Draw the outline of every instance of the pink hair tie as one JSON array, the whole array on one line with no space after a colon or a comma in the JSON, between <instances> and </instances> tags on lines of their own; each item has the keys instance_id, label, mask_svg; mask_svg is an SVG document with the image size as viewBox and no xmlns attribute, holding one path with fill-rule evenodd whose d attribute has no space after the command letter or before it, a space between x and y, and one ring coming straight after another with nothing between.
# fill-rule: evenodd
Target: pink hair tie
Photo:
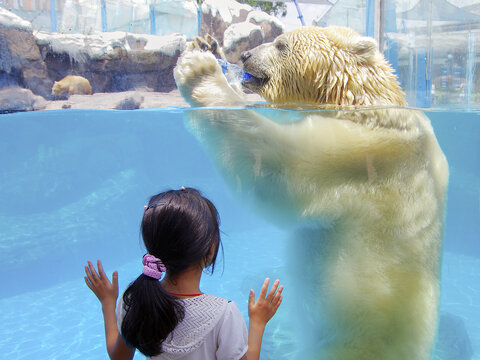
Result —
<instances>
[{"instance_id":1,"label":"pink hair tie","mask_svg":"<svg viewBox=\"0 0 480 360\"><path fill-rule=\"evenodd\" d=\"M142 271L143 274L152 278L157 279L157 280L161 278L162 274L162 273L166 271L166 268L162 261L154 256L149 254L145 254L143 257L142 264L143 262L144 267Z\"/></svg>"}]
</instances>

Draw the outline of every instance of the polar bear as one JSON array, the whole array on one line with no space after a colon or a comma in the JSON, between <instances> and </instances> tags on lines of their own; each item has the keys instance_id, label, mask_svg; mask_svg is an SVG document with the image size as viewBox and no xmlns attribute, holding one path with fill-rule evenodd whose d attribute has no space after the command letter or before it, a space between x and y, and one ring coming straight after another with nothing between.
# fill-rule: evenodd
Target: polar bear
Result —
<instances>
[{"instance_id":1,"label":"polar bear","mask_svg":"<svg viewBox=\"0 0 480 360\"><path fill-rule=\"evenodd\" d=\"M52 95L57 97L66 96L77 94L82 95L88 95L92 94L92 89L89 80L81 76L73 75L68 75L59 81L55 81L52 90Z\"/></svg>"},{"instance_id":2,"label":"polar bear","mask_svg":"<svg viewBox=\"0 0 480 360\"><path fill-rule=\"evenodd\" d=\"M374 40L342 27L303 27L285 34L242 55L244 69L253 76L242 84L275 105L293 106L322 105L330 110L296 112L295 119L278 121L277 116L293 114L246 107L243 92L228 83L212 53L204 50L215 49L217 44L205 44L202 39L196 39L179 58L174 73L178 88L185 100L196 109L187 111L190 127L210 153L219 169L233 188L255 204L268 217L292 229L292 248L297 252L288 259L288 268L300 274L289 296L298 295L300 322L310 336L302 345L301 359L339 360L428 360L433 346L438 316L441 253L448 172L447 161L437 141L428 118L421 112L405 108L404 96L391 68L379 51ZM219 105L230 109L211 109Z\"/></svg>"}]
</instances>

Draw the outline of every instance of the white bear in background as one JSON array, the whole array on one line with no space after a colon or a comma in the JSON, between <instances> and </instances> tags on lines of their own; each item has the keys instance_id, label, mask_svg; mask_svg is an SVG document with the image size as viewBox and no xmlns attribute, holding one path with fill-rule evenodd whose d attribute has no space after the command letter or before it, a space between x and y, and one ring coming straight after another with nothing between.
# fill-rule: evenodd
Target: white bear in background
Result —
<instances>
[{"instance_id":1,"label":"white bear in background","mask_svg":"<svg viewBox=\"0 0 480 360\"><path fill-rule=\"evenodd\" d=\"M258 111L254 109L196 109L188 112L191 128L203 143L230 184L246 198L253 199L268 217L291 227L297 253L288 259L289 269L299 270L298 289L291 292L307 303L308 311L301 320L312 337L300 359L343 360L429 360L436 332L440 289L440 268L448 167L427 117L419 111L395 107L406 105L403 94L390 67L372 39L361 36L349 29L337 27L326 28L304 27L279 36L273 43L264 44L243 54L244 69L254 76L243 84L274 104L305 104L328 105L335 110L302 112L300 121L281 124L275 121L276 112ZM174 72L178 88L186 101L194 107L245 106L243 94L228 84L213 54L198 49L217 48L213 39L207 46L198 38L180 57Z\"/></svg>"},{"instance_id":2,"label":"white bear in background","mask_svg":"<svg viewBox=\"0 0 480 360\"><path fill-rule=\"evenodd\" d=\"M72 75L68 75L59 81L55 81L52 87L52 95L57 96L66 96L78 94L83 95L92 95L92 88L90 84L89 80L81 76Z\"/></svg>"}]
</instances>

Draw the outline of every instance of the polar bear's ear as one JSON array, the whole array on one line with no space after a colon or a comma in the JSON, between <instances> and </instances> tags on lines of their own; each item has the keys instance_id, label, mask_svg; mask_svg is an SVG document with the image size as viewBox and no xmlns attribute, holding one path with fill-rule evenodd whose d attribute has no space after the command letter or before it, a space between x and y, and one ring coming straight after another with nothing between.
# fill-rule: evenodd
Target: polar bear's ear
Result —
<instances>
[{"instance_id":1,"label":"polar bear's ear","mask_svg":"<svg viewBox=\"0 0 480 360\"><path fill-rule=\"evenodd\" d=\"M367 60L371 59L376 54L378 50L378 46L376 41L373 38L369 37L361 37L353 44L352 45L352 49L353 53L366 59Z\"/></svg>"}]
</instances>

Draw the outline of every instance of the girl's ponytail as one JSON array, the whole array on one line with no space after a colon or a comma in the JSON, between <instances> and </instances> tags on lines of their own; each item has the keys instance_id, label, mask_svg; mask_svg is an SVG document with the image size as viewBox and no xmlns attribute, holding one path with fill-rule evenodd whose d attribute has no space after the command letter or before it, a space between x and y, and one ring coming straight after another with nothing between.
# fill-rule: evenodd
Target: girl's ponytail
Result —
<instances>
[{"instance_id":1,"label":"girl's ponytail","mask_svg":"<svg viewBox=\"0 0 480 360\"><path fill-rule=\"evenodd\" d=\"M143 355L151 357L162 353L162 344L168 335L183 318L184 314L183 306L176 299L176 298L165 291L158 280L142 274L133 282L129 286L126 290L123 296L123 304L125 312L121 327L121 333L128 345L137 348Z\"/></svg>"}]
</instances>

